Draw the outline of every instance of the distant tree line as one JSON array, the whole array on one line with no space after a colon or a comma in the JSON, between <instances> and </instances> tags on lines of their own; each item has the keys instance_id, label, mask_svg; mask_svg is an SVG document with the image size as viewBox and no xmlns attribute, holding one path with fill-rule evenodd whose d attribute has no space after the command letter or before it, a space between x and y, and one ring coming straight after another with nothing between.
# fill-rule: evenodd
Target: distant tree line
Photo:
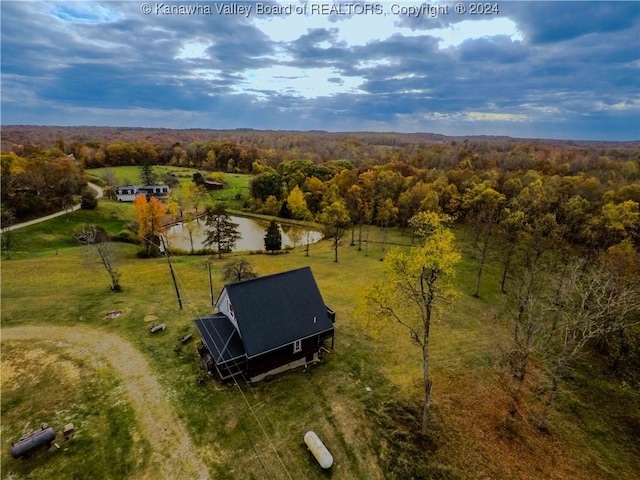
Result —
<instances>
[{"instance_id":1,"label":"distant tree line","mask_svg":"<svg viewBox=\"0 0 640 480\"><path fill-rule=\"evenodd\" d=\"M160 144L153 144L145 140L140 141L128 142L122 141L104 144L97 142L89 142L82 144L75 144L68 149L85 168L95 168L111 166L168 165L199 168L204 170L240 173L247 173L251 171L252 164L259 159L258 150L254 147L248 147L229 142L196 142L185 145L178 142L170 145Z\"/></svg>"},{"instance_id":2,"label":"distant tree line","mask_svg":"<svg viewBox=\"0 0 640 480\"><path fill-rule=\"evenodd\" d=\"M358 167L400 161L424 168L445 168L456 162L460 152L469 151L488 167L504 161L504 157L512 152L523 162L521 167L527 169L551 156L562 156L579 171L589 172L591 168L607 169L609 165L603 159L615 162L637 159L639 142L595 142L544 140L527 140L504 137L455 137L426 133L403 134L388 132L329 132L263 131L248 129L223 130L189 129L174 130L153 128L109 127L63 127L3 126L1 138L3 154L10 151L24 157L31 157L34 152L54 147L79 159L83 158L81 150L85 146L95 151L104 150L109 144L126 143L132 144L149 143L160 154L180 144L197 165L197 146L212 144L234 144L240 149L256 149L258 162L274 167L285 161L305 158L319 165L335 159L347 159ZM173 155L163 153L162 157L170 159Z\"/></svg>"},{"instance_id":3,"label":"distant tree line","mask_svg":"<svg viewBox=\"0 0 640 480\"><path fill-rule=\"evenodd\" d=\"M452 168L419 168L406 163L394 163L358 168L344 160L317 165L308 160L295 160L281 163L275 168L256 164L253 169L257 174L251 182L247 209L260 213L303 220L319 220L329 207L337 203L348 215L347 223L358 236L358 245L362 240L362 227L367 225L407 228L409 219L421 211L429 211L449 215L457 221L467 223L472 231L472 255L478 262L478 281L474 294L479 296L483 268L488 256L495 255L498 248L504 249L503 290L518 241L525 235L544 236L544 241L556 237L576 251L591 256L628 238L637 248L640 244L640 161L619 162L607 171L571 173L571 169L550 161L544 163L540 170L514 167L508 162L501 168L477 168L484 162L472 162L466 154Z\"/></svg>"},{"instance_id":4,"label":"distant tree line","mask_svg":"<svg viewBox=\"0 0 640 480\"><path fill-rule=\"evenodd\" d=\"M449 215L472 226L474 256L486 255L494 235L503 232L506 238L514 238L514 230L535 230L541 227L535 223L544 222L568 243L579 249L605 249L629 237L636 246L640 243L638 221L640 198L640 161L636 159L617 163L605 171L596 170L590 174L580 171L573 173L562 157L541 164L538 169L518 167L521 161L505 163L502 168L483 168L483 163L465 155L451 168L419 168L407 163L390 163L368 167L355 167L352 163L343 160L317 165L309 160L294 160L281 163L275 168L255 163L252 170L257 173L250 185L250 199L246 207L256 212L298 219L316 219L328 206L339 200L348 211L351 225L369 224L406 229L409 219L421 211L432 211Z\"/></svg>"},{"instance_id":5,"label":"distant tree line","mask_svg":"<svg viewBox=\"0 0 640 480\"><path fill-rule=\"evenodd\" d=\"M424 133L411 134L360 132L349 133L236 130L181 130L92 127L30 127L6 126L2 133L2 152L13 152L28 159L47 149L54 148L68 155L73 154L86 168L122 165L138 165L147 160L153 163L182 165L224 171L250 171L254 160L266 166L277 167L280 163L303 158L319 165L343 158L359 168L390 163L405 163L418 168L452 168L465 158L476 169L534 169L549 174L553 168L568 169L568 173L606 171L622 162L638 160L638 142L573 142L549 140L523 140L504 137L453 137Z\"/></svg>"}]
</instances>

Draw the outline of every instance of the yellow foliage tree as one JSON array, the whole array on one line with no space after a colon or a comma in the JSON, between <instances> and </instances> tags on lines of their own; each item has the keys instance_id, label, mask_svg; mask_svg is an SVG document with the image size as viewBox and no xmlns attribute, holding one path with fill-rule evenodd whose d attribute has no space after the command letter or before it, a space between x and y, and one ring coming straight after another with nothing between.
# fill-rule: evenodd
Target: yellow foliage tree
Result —
<instances>
[{"instance_id":1,"label":"yellow foliage tree","mask_svg":"<svg viewBox=\"0 0 640 480\"><path fill-rule=\"evenodd\" d=\"M195 210L196 214L198 214L198 210L204 201L208 198L208 194L207 190L203 187L192 182L187 182L182 188L183 192L182 193L184 199L187 204L191 204Z\"/></svg>"},{"instance_id":2,"label":"yellow foliage tree","mask_svg":"<svg viewBox=\"0 0 640 480\"><path fill-rule=\"evenodd\" d=\"M407 329L416 345L421 347L423 363L424 398L421 433L425 435L427 431L432 383L430 372L430 358L429 354L430 332L435 313L441 304L452 298L456 293L452 286L444 281L446 277L451 277L454 272L454 265L462 258L454 243L454 234L448 229L441 227L425 238L422 245L406 249L393 248L384 259L382 278L372 286L365 296L365 306L366 315L371 318L395 321Z\"/></svg>"},{"instance_id":3,"label":"yellow foliage tree","mask_svg":"<svg viewBox=\"0 0 640 480\"><path fill-rule=\"evenodd\" d=\"M638 203L631 200L616 204L610 201L602 207L602 225L609 235L619 241L624 240L628 236L630 231L637 225L640 220L640 209Z\"/></svg>"},{"instance_id":4,"label":"yellow foliage tree","mask_svg":"<svg viewBox=\"0 0 640 480\"><path fill-rule=\"evenodd\" d=\"M339 241L351 221L346 208L342 200L339 200L324 208L318 219L319 222L324 225L326 235L332 238L333 242L335 256L334 257L334 262L338 262L338 251Z\"/></svg>"},{"instance_id":5,"label":"yellow foliage tree","mask_svg":"<svg viewBox=\"0 0 640 480\"><path fill-rule=\"evenodd\" d=\"M269 195L266 200L264 204L264 211L266 214L276 216L281 208L281 202L273 195Z\"/></svg>"},{"instance_id":6,"label":"yellow foliage tree","mask_svg":"<svg viewBox=\"0 0 640 480\"><path fill-rule=\"evenodd\" d=\"M287 204L293 218L301 220L307 219L310 215L305 198L304 194L297 185L290 193L287 198Z\"/></svg>"}]
</instances>

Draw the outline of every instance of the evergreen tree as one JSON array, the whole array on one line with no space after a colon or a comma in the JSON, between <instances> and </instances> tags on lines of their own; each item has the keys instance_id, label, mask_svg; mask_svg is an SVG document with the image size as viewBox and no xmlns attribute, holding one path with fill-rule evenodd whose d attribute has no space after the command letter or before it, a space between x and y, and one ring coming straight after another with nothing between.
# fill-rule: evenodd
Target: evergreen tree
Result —
<instances>
[{"instance_id":1,"label":"evergreen tree","mask_svg":"<svg viewBox=\"0 0 640 480\"><path fill-rule=\"evenodd\" d=\"M292 218L292 215L290 209L289 209L287 200L285 199L282 204L278 213L278 216L282 218Z\"/></svg>"},{"instance_id":2,"label":"evergreen tree","mask_svg":"<svg viewBox=\"0 0 640 480\"><path fill-rule=\"evenodd\" d=\"M156 174L151 163L145 162L140 167L140 174L143 185L154 185L156 181Z\"/></svg>"},{"instance_id":3,"label":"evergreen tree","mask_svg":"<svg viewBox=\"0 0 640 480\"><path fill-rule=\"evenodd\" d=\"M208 247L215 247L218 254L218 258L222 258L222 252L229 252L234 248L237 241L241 236L238 230L238 224L231 221L226 209L225 203L220 202L216 202L215 206L207 208L205 216L205 225L206 225L204 245Z\"/></svg>"},{"instance_id":4,"label":"evergreen tree","mask_svg":"<svg viewBox=\"0 0 640 480\"><path fill-rule=\"evenodd\" d=\"M282 238L279 227L275 220L271 220L271 221L266 231L266 234L264 238L265 250L272 253L281 250L282 246Z\"/></svg>"},{"instance_id":5,"label":"evergreen tree","mask_svg":"<svg viewBox=\"0 0 640 480\"><path fill-rule=\"evenodd\" d=\"M11 228L16 222L14 211L3 204L0 207L0 245L5 254L7 259L11 259L11 247L12 233Z\"/></svg>"},{"instance_id":6,"label":"evergreen tree","mask_svg":"<svg viewBox=\"0 0 640 480\"><path fill-rule=\"evenodd\" d=\"M192 177L192 181L195 185L200 186L204 186L205 184L205 180L203 176L200 172L195 172Z\"/></svg>"}]
</instances>

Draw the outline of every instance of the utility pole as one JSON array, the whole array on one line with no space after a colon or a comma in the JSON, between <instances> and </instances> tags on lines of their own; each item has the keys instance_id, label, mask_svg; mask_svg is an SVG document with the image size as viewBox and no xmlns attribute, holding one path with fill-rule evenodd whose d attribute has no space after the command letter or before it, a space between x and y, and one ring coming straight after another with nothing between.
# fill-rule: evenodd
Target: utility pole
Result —
<instances>
[{"instance_id":1,"label":"utility pole","mask_svg":"<svg viewBox=\"0 0 640 480\"><path fill-rule=\"evenodd\" d=\"M207 262L207 266L208 272L209 283L210 297L211 305L214 306L214 298L212 282L211 267L211 266L210 262Z\"/></svg>"},{"instance_id":2,"label":"utility pole","mask_svg":"<svg viewBox=\"0 0 640 480\"><path fill-rule=\"evenodd\" d=\"M171 275L175 289L179 307L182 311L182 303L175 275L172 264L171 264L169 252L167 247L164 241L164 237L162 235L158 235L162 244L168 263L170 270Z\"/></svg>"}]
</instances>

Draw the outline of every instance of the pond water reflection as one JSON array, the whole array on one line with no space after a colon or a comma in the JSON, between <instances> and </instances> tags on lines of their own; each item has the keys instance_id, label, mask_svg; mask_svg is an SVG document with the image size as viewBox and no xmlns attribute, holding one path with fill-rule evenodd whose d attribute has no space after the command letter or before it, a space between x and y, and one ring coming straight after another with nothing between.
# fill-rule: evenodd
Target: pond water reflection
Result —
<instances>
[{"instance_id":1,"label":"pond water reflection","mask_svg":"<svg viewBox=\"0 0 640 480\"><path fill-rule=\"evenodd\" d=\"M230 216L231 221L238 224L238 230L242 237L236 242L235 251L253 251L264 250L264 239L269 221L251 218ZM191 228L193 239L193 249L198 250L203 249L204 232L206 228L204 218L192 222L190 227L184 223L177 224L168 228L166 233L169 243L172 247L188 251L192 250L189 235L189 228ZM316 242L323 238L321 232L294 225L284 224L279 224L282 240L282 247L290 246L294 247Z\"/></svg>"}]
</instances>

